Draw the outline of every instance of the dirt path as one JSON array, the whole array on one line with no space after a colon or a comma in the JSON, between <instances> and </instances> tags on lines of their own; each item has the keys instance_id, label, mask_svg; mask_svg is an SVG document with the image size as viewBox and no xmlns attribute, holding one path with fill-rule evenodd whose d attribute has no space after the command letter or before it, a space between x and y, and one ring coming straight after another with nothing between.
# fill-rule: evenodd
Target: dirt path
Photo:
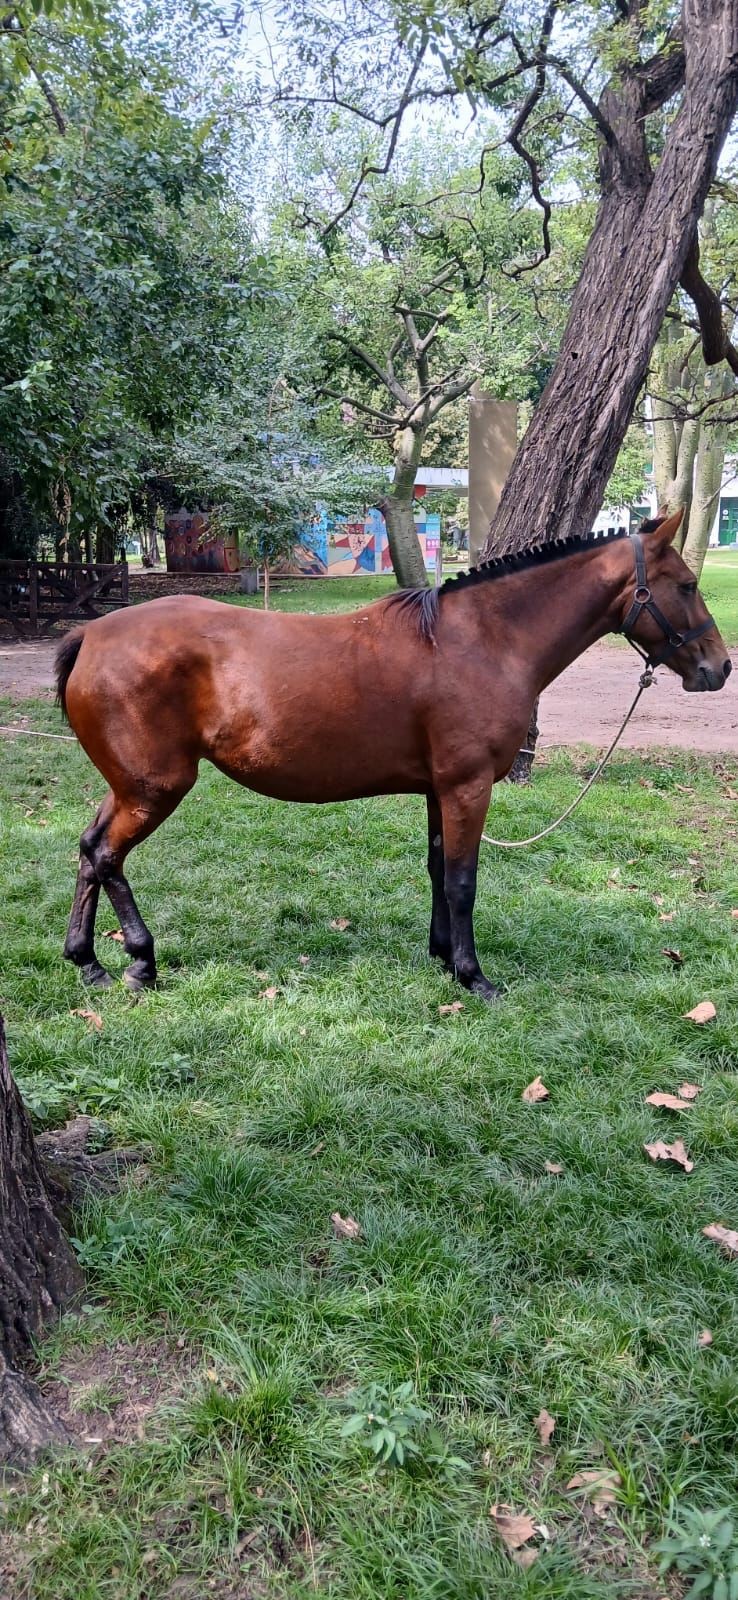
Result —
<instances>
[{"instance_id":1,"label":"dirt path","mask_svg":"<svg viewBox=\"0 0 738 1600\"><path fill-rule=\"evenodd\" d=\"M600 642L570 667L544 695L541 707L541 743L545 746L580 743L603 746L609 742L636 690L639 667L635 654L622 647ZM738 669L721 693L708 696L685 694L675 676L662 669L654 686L644 695L622 742L626 747L673 746L704 752L738 752ZM52 691L55 644L44 641L37 643L0 643L0 695L21 699ZM738 668L738 653L732 653L734 668Z\"/></svg>"}]
</instances>

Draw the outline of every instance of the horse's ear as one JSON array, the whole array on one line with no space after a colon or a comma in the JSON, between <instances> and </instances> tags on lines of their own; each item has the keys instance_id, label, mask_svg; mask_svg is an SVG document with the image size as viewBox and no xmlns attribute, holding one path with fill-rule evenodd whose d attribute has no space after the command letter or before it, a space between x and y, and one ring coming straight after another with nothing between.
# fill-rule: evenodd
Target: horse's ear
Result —
<instances>
[{"instance_id":1,"label":"horse's ear","mask_svg":"<svg viewBox=\"0 0 738 1600\"><path fill-rule=\"evenodd\" d=\"M684 506L680 508L670 516L660 515L653 519L642 522L639 532L649 535L652 544L664 547L672 542L680 526L684 513Z\"/></svg>"}]
</instances>

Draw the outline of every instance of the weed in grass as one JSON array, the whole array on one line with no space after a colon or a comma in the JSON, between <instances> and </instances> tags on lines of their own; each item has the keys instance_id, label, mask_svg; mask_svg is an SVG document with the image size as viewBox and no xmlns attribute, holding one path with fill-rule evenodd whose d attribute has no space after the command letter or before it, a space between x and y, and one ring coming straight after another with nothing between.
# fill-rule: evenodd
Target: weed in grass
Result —
<instances>
[{"instance_id":1,"label":"weed in grass","mask_svg":"<svg viewBox=\"0 0 738 1600\"><path fill-rule=\"evenodd\" d=\"M673 1568L692 1579L684 1600L738 1600L738 1550L732 1517L727 1510L704 1511L683 1505L671 1519L668 1535L654 1547L661 1557L661 1571L666 1572Z\"/></svg>"}]
</instances>

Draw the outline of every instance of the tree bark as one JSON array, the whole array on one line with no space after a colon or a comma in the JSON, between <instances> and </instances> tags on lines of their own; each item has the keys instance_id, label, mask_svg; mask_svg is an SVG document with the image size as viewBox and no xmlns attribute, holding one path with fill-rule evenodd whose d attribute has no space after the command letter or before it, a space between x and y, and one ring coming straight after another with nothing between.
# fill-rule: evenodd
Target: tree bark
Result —
<instances>
[{"instance_id":1,"label":"tree bark","mask_svg":"<svg viewBox=\"0 0 738 1600\"><path fill-rule=\"evenodd\" d=\"M420 460L424 436L423 430L406 427L396 434L394 448L394 472L391 490L379 504L386 523L391 558L396 577L402 587L425 587L428 582L423 556L415 527L413 511L413 495L417 470Z\"/></svg>"},{"instance_id":2,"label":"tree bark","mask_svg":"<svg viewBox=\"0 0 738 1600\"><path fill-rule=\"evenodd\" d=\"M678 44L651 63L628 68L603 91L599 109L613 136L600 147L601 202L556 365L515 458L484 553L512 552L528 543L578 536L592 526L631 416L665 312L678 285L738 98L738 8L733 0L684 0L682 12L683 50ZM681 104L667 131L662 154L654 173L647 149L647 118L683 85Z\"/></svg>"},{"instance_id":3,"label":"tree bark","mask_svg":"<svg viewBox=\"0 0 738 1600\"><path fill-rule=\"evenodd\" d=\"M703 419L699 428L699 442L695 459L690 520L688 530L682 546L682 557L699 580L711 532L717 511L725 458L727 429L725 423ZM710 399L722 394L729 394L733 388L732 376L726 368L712 368L707 371L705 379L705 398Z\"/></svg>"},{"instance_id":4,"label":"tree bark","mask_svg":"<svg viewBox=\"0 0 738 1600\"><path fill-rule=\"evenodd\" d=\"M95 560L100 563L111 563L115 561L116 545L116 537L114 528L106 524L102 524L98 527L95 544Z\"/></svg>"},{"instance_id":5,"label":"tree bark","mask_svg":"<svg viewBox=\"0 0 738 1600\"><path fill-rule=\"evenodd\" d=\"M54 1210L49 1188L40 1163L29 1118L9 1069L3 1023L0 1017L0 1461L25 1462L41 1445L63 1437L65 1432L52 1417L29 1379L13 1370L29 1360L34 1340L82 1285L82 1275Z\"/></svg>"}]
</instances>

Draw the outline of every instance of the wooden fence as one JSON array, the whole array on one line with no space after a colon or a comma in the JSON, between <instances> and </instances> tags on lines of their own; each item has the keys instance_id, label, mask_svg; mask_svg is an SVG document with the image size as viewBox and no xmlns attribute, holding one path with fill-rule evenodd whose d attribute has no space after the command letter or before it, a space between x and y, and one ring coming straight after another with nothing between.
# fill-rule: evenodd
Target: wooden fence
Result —
<instances>
[{"instance_id":1,"label":"wooden fence","mask_svg":"<svg viewBox=\"0 0 738 1600\"><path fill-rule=\"evenodd\" d=\"M20 639L46 635L60 621L90 620L129 603L129 578L127 562L113 564L0 560L0 620L10 622Z\"/></svg>"}]
</instances>

